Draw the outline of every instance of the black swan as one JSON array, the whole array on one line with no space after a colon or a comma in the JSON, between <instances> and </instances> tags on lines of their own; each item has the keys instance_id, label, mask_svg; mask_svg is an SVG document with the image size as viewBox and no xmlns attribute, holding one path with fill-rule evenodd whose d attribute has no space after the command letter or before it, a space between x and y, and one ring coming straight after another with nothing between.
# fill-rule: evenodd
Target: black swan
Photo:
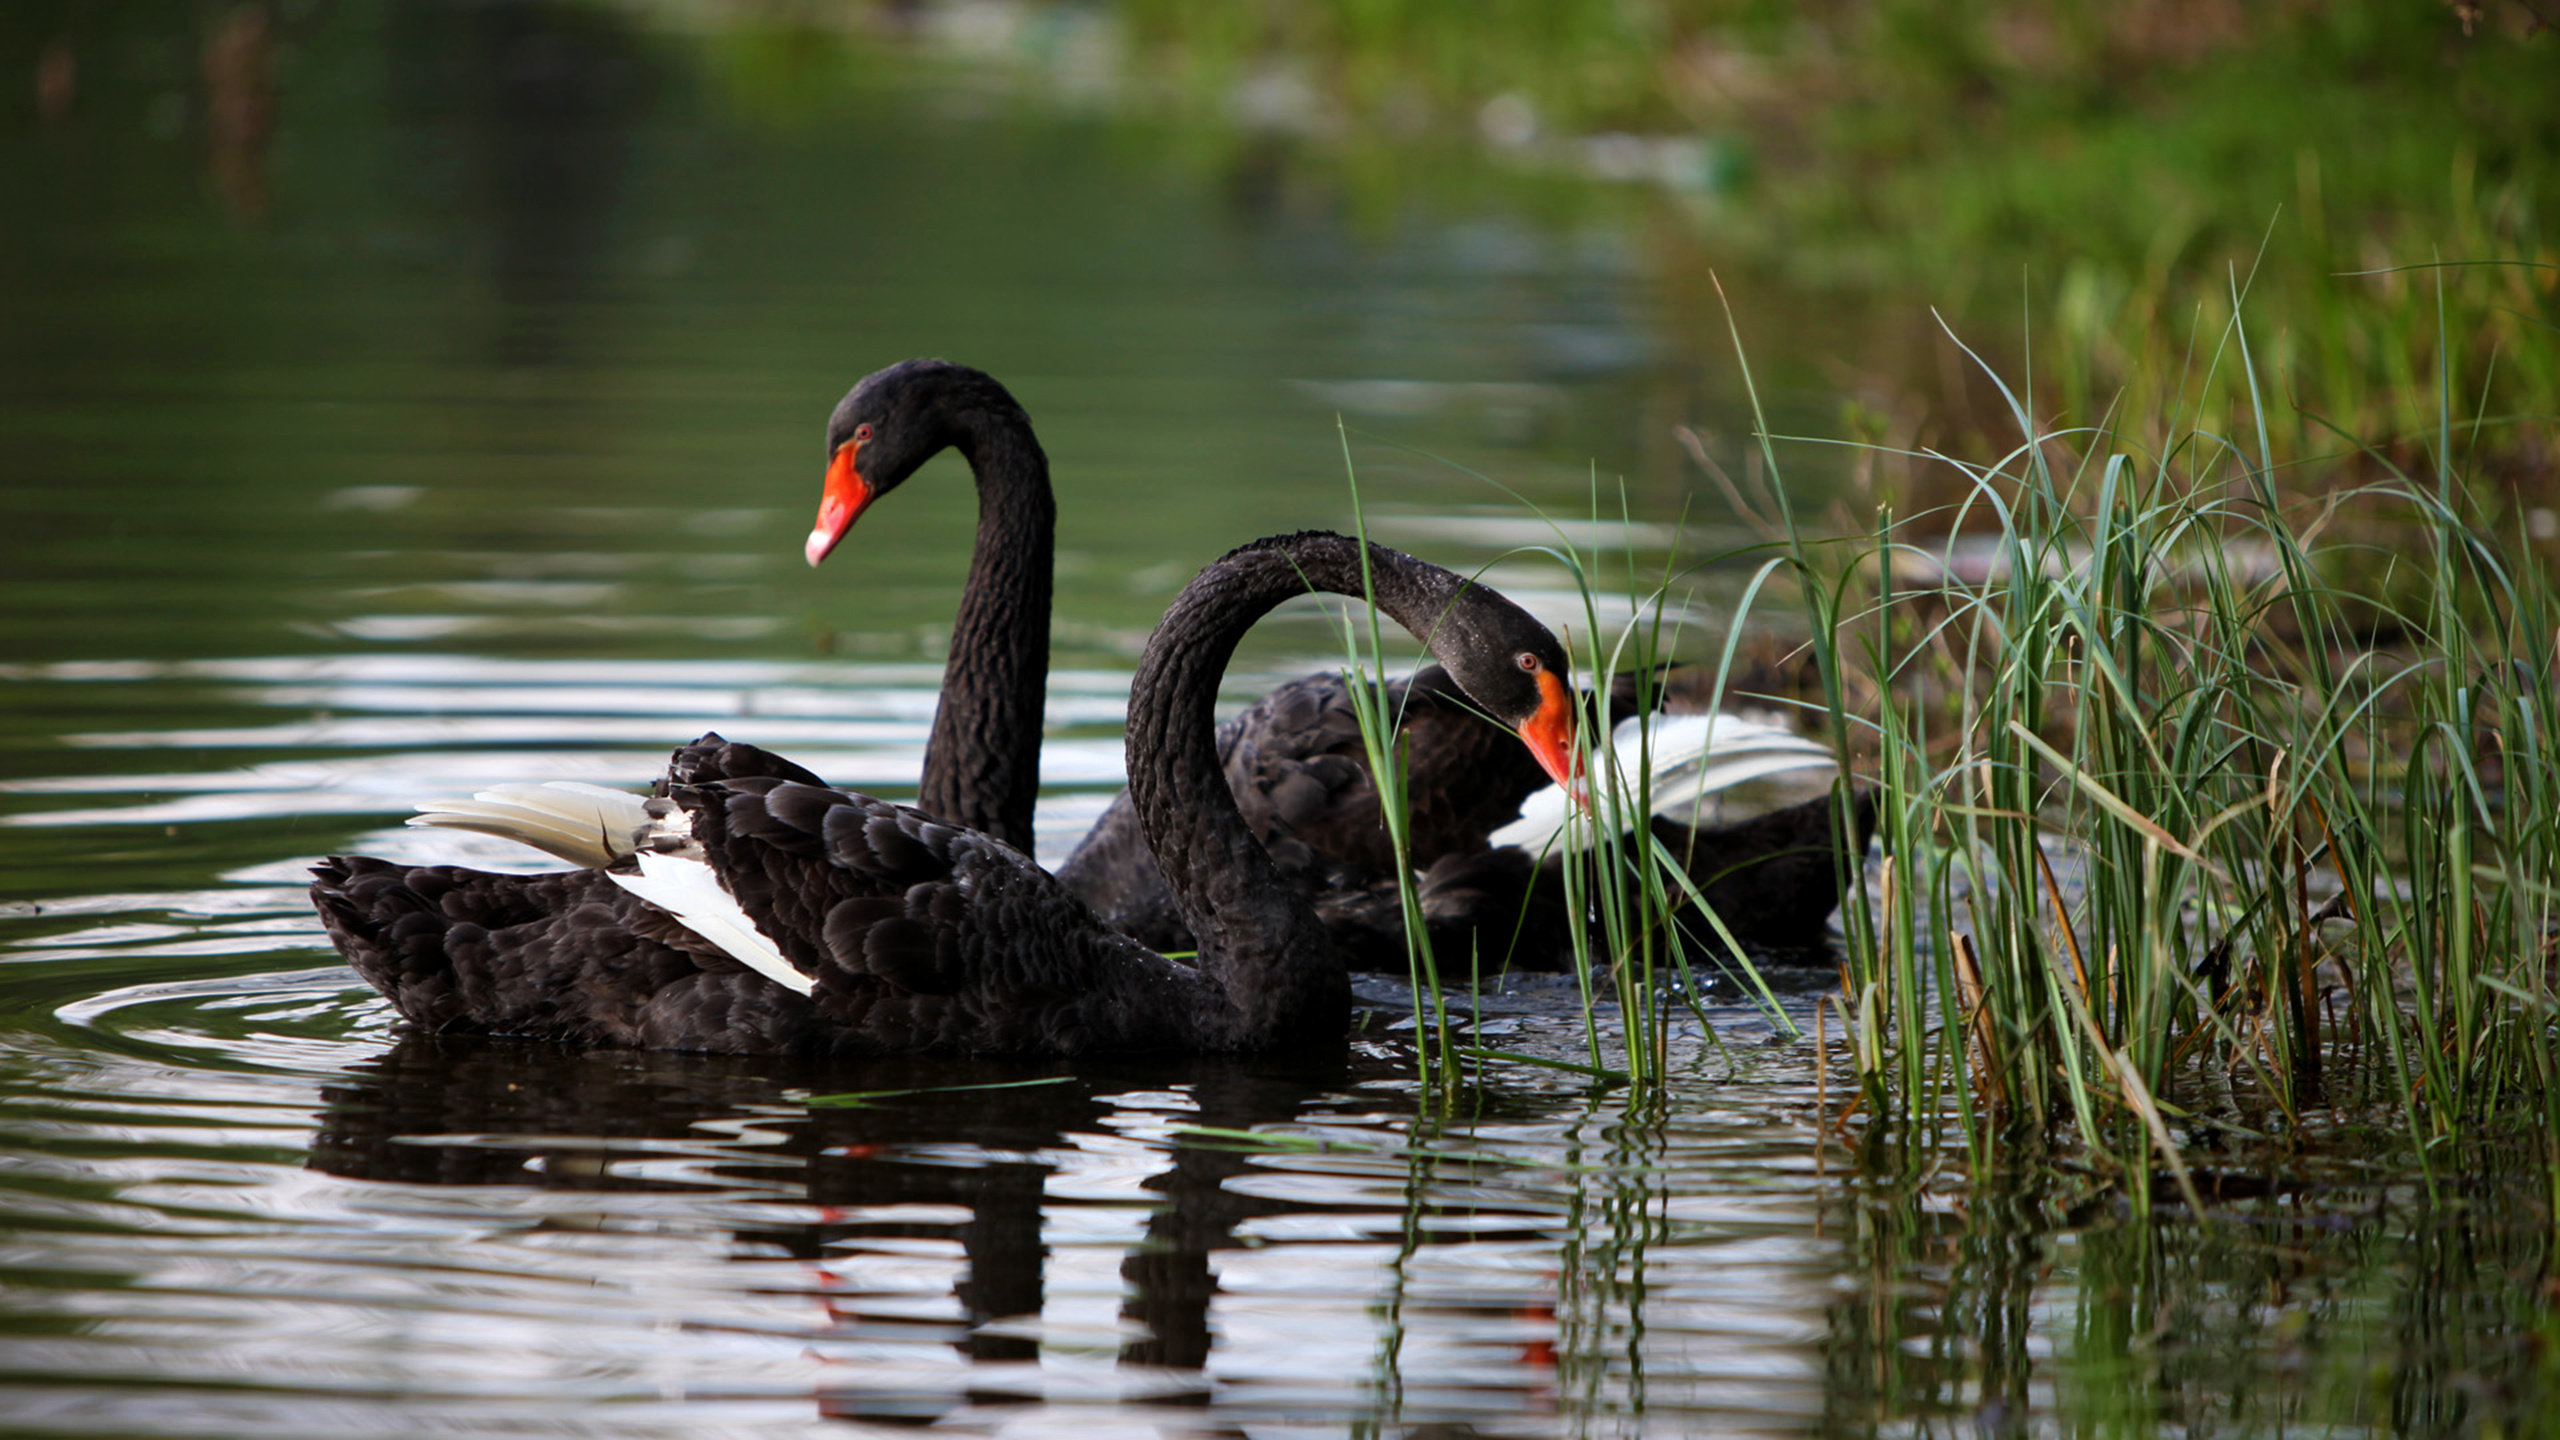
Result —
<instances>
[{"instance_id":1,"label":"black swan","mask_svg":"<svg viewBox=\"0 0 2560 1440\"><path fill-rule=\"evenodd\" d=\"M787 763L709 735L677 752L659 798L624 797L636 832L613 843L629 857L612 868L524 876L336 857L314 866L313 902L347 961L421 1028L512 1033L597 1045L751 1053L1242 1051L1341 1038L1349 1008L1348 980L1319 921L1252 834L1224 780L1212 725L1216 685L1243 631L1282 600L1312 590L1364 594L1432 649L1469 697L1563 774L1571 762L1574 708L1561 646L1544 627L1494 591L1400 553L1318 531L1254 542L1209 565L1178 597L1152 636L1133 680L1127 740L1133 806L1186 927L1202 940L1196 964L1173 961L1102 925L1080 899L1009 844L905 806L827 788Z\"/></svg>"},{"instance_id":2,"label":"black swan","mask_svg":"<svg viewBox=\"0 0 2560 1440\"><path fill-rule=\"evenodd\" d=\"M980 515L976 546L953 635L941 705L925 755L918 807L1029 849L1045 683L1055 509L1046 460L1022 406L990 375L946 361L908 360L863 379L830 417L826 491L805 551L813 566L835 548L861 513L944 447L961 449L977 476ZM1570 954L1552 917L1562 903L1562 857L1509 852L1490 837L1554 778L1472 709L1438 666L1390 688L1410 766L1411 856L1425 872L1425 911L1445 942L1471 947L1477 930L1522 942L1487 949L1531 968L1558 968ZM1401 909L1393 900L1393 861L1344 680L1323 674L1288 683L1219 729L1219 756L1248 822L1362 965L1401 965ZM1729 826L1690 826L1657 819L1653 828L1738 937L1760 946L1818 946L1840 893L1843 854L1863 855L1872 830L1873 798L1858 798L1846 840L1828 796ZM1112 926L1169 951L1191 947L1124 795L1057 873ZM1633 710L1634 678L1613 683L1612 714Z\"/></svg>"},{"instance_id":3,"label":"black swan","mask_svg":"<svg viewBox=\"0 0 2560 1440\"><path fill-rule=\"evenodd\" d=\"M924 757L917 808L1030 853L1048 666L1055 514L1047 460L1024 411L1003 386L981 371L939 361L914 359L875 373L850 390L831 415L827 436L829 462L818 516L804 551L811 567L820 564L864 511L945 448L959 450L977 478L980 514L972 560L950 636L946 677Z\"/></svg>"},{"instance_id":4,"label":"black swan","mask_svg":"<svg viewBox=\"0 0 2560 1440\"><path fill-rule=\"evenodd\" d=\"M1422 912L1444 962L1476 954L1490 967L1567 970L1574 964L1563 869L1573 860L1562 840L1564 792L1482 720L1437 665L1390 686L1390 704L1402 704L1411 830ZM1220 728L1227 778L1256 833L1315 907L1353 969L1396 969L1405 963L1404 923L1393 858L1347 684L1339 675L1293 680ZM1691 825L1662 812L1646 817L1651 835L1675 858L1736 939L1755 948L1801 950L1822 946L1842 888L1842 856L1864 854L1874 829L1874 795L1855 795L1845 840L1835 802L1827 795L1731 823ZM1109 806L1057 874L1115 928L1166 950L1184 950L1191 940L1145 849L1126 795ZM1704 761L1764 774L1831 762L1827 750L1730 716L1657 717L1658 758L1678 757L1654 779L1663 810L1679 812L1690 795L1675 778L1682 767ZM1637 707L1634 676L1613 676L1606 716L1627 718ZM1721 952L1720 937L1702 922L1684 927L1693 946Z\"/></svg>"},{"instance_id":5,"label":"black swan","mask_svg":"<svg viewBox=\"0 0 2560 1440\"><path fill-rule=\"evenodd\" d=\"M937 360L908 360L864 378L838 404L828 423L826 489L805 553L813 566L826 558L865 511L943 449L959 449L977 477L980 519L967 582L953 628L944 687L924 756L918 809L1030 851L1047 667L1055 508L1045 455L1022 408L998 381L976 369ZM1569 965L1569 934L1562 925L1563 858L1503 847L1491 834L1554 778L1471 709L1440 667L1428 667L1390 688L1411 768L1412 858L1424 871L1424 909L1438 943L1531 969ZM1403 962L1402 914L1384 828L1344 681L1336 674L1294 680L1219 729L1219 755L1245 817L1357 966L1393 968ZM1733 933L1751 945L1818 946L1840 893L1843 855L1863 855L1872 826L1872 798L1858 800L1846 841L1828 797L1724 827L1651 822ZM1057 872L1108 924L1165 951L1192 947L1124 794ZM480 829L526 841L581 865L600 868L621 858L586 815L577 786L510 786L430 812L412 823ZM819 783L793 763L740 745L728 757L735 770ZM1612 717L1635 708L1633 677L1613 682ZM530 827L529 812L550 805L561 815L548 831Z\"/></svg>"}]
</instances>

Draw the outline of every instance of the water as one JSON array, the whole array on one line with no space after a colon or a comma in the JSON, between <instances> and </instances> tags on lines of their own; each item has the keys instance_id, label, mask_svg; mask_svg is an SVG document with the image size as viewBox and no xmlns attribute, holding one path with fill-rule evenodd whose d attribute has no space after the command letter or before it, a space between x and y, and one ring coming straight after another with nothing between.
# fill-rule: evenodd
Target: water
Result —
<instances>
[{"instance_id":1,"label":"water","mask_svg":"<svg viewBox=\"0 0 2560 1440\"><path fill-rule=\"evenodd\" d=\"M2236 1187L2214 1227L2127 1222L2103 1190L1918 1182L1843 1124L1812 1047L1722 1008L1657 1105L1506 1066L1444 1114L1423 1107L1391 1005L1339 1057L1050 1066L937 1060L826 1068L415 1037L335 960L301 896L302 866L330 851L536 864L500 843L400 828L412 800L519 778L641 783L673 743L715 726L885 794L912 788L974 508L950 459L880 506L822 571L801 565L827 408L859 373L916 352L982 364L1022 396L1058 468L1062 552L1040 847L1054 858L1117 785L1125 677L1153 615L1200 562L1255 534L1350 520L1340 416L1377 532L1557 611L1561 582L1510 547L1544 538L1474 468L1565 514L1588 516L1591 469L1627 484L1627 516L1588 535L1657 566L1670 526L1700 555L1744 539L1660 437L1681 418L1735 431L1633 201L1598 189L1570 222L1493 182L1389 216L1352 212L1308 173L992 84L927 52L869 55L859 87L773 92L774 60L655 34L604 8L392 3L279 8L264 41L214 41L239 16L171 6L0 17L7 73L26 75L67 35L77 87L56 118L0 121L0 488L0 1430L70 1436L830 1434L924 1421L985 1434L1687 1434L2466 1427L2530 1410L2548 1238L2502 1217L2534 1212L2490 1180L2432 1199L2343 1161L2261 1196ZM1235 696L1327 662L1321 613L1266 624L1232 677ZM1674 602L1708 654L1748 567L1710 566ZM1500 1048L1571 1053L1554 1001L1488 1023ZM1783 404L1812 405L1814 363L1763 355ZM268 128L235 119L272 76Z\"/></svg>"}]
</instances>

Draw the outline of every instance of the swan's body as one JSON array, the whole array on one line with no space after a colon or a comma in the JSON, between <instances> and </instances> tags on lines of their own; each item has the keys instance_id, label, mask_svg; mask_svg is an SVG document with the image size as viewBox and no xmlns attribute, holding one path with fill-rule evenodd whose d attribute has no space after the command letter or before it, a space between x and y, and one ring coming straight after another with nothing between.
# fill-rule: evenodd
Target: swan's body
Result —
<instances>
[{"instance_id":1,"label":"swan's body","mask_svg":"<svg viewBox=\"0 0 2560 1440\"><path fill-rule=\"evenodd\" d=\"M981 494L978 540L924 767L920 807L1027 847L1042 716L1055 506L1045 460L1024 411L991 376L940 361L904 361L863 380L831 418L829 483L807 551L814 564L836 546L860 514L944 444L964 449ZM1277 853L1285 873L1347 941L1374 931L1372 898L1394 865L1345 686L1339 676L1317 675L1284 686L1220 730L1220 759L1249 824ZM1398 696L1416 867L1449 867L1467 879L1440 893L1441 925L1498 959L1541 872L1538 848L1486 864L1476 860L1549 779L1502 732L1456 700L1444 677L1425 669ZM1701 886L1744 869L1766 869L1753 886L1725 891L1740 902L1727 924L1742 939L1794 945L1819 937L1840 892L1839 851L1864 854L1866 827L1838 836L1816 803L1787 819L1668 832L1673 854L1714 856L1715 873L1692 875ZM1116 927L1176 950L1190 945L1123 798L1060 868L1060 877ZM1709 787L1706 753L1687 790L1657 769L1657 817L1691 804ZM1551 967L1564 951L1521 949L1518 963ZM1822 847L1824 865L1762 865L1795 858L1805 845ZM1834 763L1797 741L1804 764ZM1401 964L1401 948L1362 958ZM1786 848L1755 856L1748 847L1764 840Z\"/></svg>"},{"instance_id":2,"label":"swan's body","mask_svg":"<svg viewBox=\"0 0 2560 1440\"><path fill-rule=\"evenodd\" d=\"M1497 728L1470 710L1437 666L1389 686L1410 768L1411 836L1423 913L1437 953L1530 970L1570 969L1575 953L1566 923L1564 864L1595 832L1588 820L1564 823L1576 803ZM1609 815L1642 792L1651 808L1642 821L1740 941L1765 948L1798 949L1820 945L1840 890L1839 858L1863 853L1874 824L1872 797L1857 798L1845 833L1828 795L1730 824L1690 824L1704 801L1733 786L1779 774L1838 768L1828 748L1778 727L1733 716L1653 715L1623 718L1607 754L1620 782L1577 786ZM1345 681L1334 675L1290 681L1219 727L1219 758L1243 815L1323 921L1354 969L1402 969L1406 958L1393 856ZM1171 952L1193 943L1150 860L1126 796L1114 801L1058 872L1113 927ZM1651 786L1637 784L1638 731L1650 731ZM1611 711L1635 708L1633 678L1618 676ZM1711 925L1691 928L1701 946L1721 946ZM1614 827L1632 833L1639 817L1630 811Z\"/></svg>"},{"instance_id":3,"label":"swan's body","mask_svg":"<svg viewBox=\"0 0 2560 1440\"><path fill-rule=\"evenodd\" d=\"M862 513L944 447L961 450L981 494L978 533L922 774L918 810L1029 852L1044 702L1055 507L1045 456L1019 403L991 376L941 361L907 361L867 377L842 400L828 423L828 480L806 554L814 565L836 547ZM1553 775L1474 709L1442 670L1431 666L1397 687L1417 868L1423 872L1425 910L1443 949L1541 969L1567 963L1559 857L1499 846L1492 838ZM1404 953L1392 858L1344 681L1325 674L1289 683L1218 730L1217 756L1251 832L1273 850L1286 883L1309 901L1355 964L1400 967ZM1743 940L1784 946L1818 942L1839 893L1840 852L1864 853L1867 825L1841 836L1824 801L1733 827L1652 826L1673 854L1693 858L1692 877ZM1131 795L1120 797L1058 874L1113 927L1165 951L1188 951L1196 943L1145 844ZM536 845L583 867L612 866L637 851L640 825L610 800L557 787L503 787L413 821L487 830ZM818 777L769 753L732 745L732 760L758 774L818 785ZM1684 803L1677 787L1657 784L1658 810ZM1634 705L1624 676L1612 713Z\"/></svg>"},{"instance_id":4,"label":"swan's body","mask_svg":"<svg viewBox=\"0 0 2560 1440\"><path fill-rule=\"evenodd\" d=\"M414 1023L612 1045L760 1053L1218 1051L1254 1049L1341 1034L1349 987L1322 925L1245 825L1217 764L1211 714L1217 682L1243 630L1280 601L1313 588L1355 595L1372 582L1379 607L1433 646L1475 702L1517 727L1559 774L1570 761L1571 703L1555 638L1496 593L1394 552L1350 540L1316 531L1247 545L1201 572L1158 625L1133 683L1128 737L1132 806L1185 925L1201 939L1197 964L1176 962L1101 924L1079 898L1008 843L902 805L825 787L791 762L711 736L681 749L613 868L527 876L339 858L315 866L314 903L348 961ZM687 925L698 872L727 899ZM738 951L738 917L784 969Z\"/></svg>"}]
</instances>

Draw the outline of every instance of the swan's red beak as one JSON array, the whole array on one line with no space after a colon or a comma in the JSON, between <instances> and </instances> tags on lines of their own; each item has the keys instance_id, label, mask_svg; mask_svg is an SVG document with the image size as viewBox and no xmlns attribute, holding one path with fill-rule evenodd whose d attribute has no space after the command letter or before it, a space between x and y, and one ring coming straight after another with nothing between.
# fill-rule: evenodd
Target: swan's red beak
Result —
<instances>
[{"instance_id":1,"label":"swan's red beak","mask_svg":"<svg viewBox=\"0 0 2560 1440\"><path fill-rule=\"evenodd\" d=\"M1539 707L1519 728L1519 736L1551 778L1579 800L1582 794L1575 782L1578 772L1575 744L1575 707L1571 691L1559 676L1542 669L1535 678L1542 698Z\"/></svg>"},{"instance_id":2,"label":"swan's red beak","mask_svg":"<svg viewBox=\"0 0 2560 1440\"><path fill-rule=\"evenodd\" d=\"M849 441L837 451L829 467L815 525L807 540L805 550L808 563L815 567L832 551L873 498L873 491L856 468L860 441Z\"/></svg>"}]
</instances>

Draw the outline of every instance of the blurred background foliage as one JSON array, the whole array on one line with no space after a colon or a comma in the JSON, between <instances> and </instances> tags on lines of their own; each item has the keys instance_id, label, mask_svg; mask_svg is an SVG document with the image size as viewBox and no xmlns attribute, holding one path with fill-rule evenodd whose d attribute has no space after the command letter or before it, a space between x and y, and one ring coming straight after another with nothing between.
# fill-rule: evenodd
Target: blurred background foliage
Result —
<instances>
[{"instance_id":1,"label":"blurred background foliage","mask_svg":"<svg viewBox=\"0 0 2560 1440\"><path fill-rule=\"evenodd\" d=\"M2317 488L2383 461L2418 466L2444 378L2475 431L2478 474L2547 492L2560 387L2549 191L2560 148L2560 55L2543 0L2134 1L2106 4L1893 0L1280 0L838 5L789 0L621 0L671 28L709 34L736 101L785 122L823 112L834 66L868 64L886 38L1029 78L1048 99L1176 119L1206 163L1248 164L1272 185L1315 163L1370 223L1505 183L1561 222L1597 206L1631 209L1680 326L1722 331L1710 268L1735 292L1761 276L1791 299L1819 296L1864 319L1835 372L1850 436L1978 454L2016 443L2005 409L1939 334L1939 317L2006 373L2032 375L2039 420L2151 435L2252 426L2235 360L2213 361L2240 294L2254 360L2291 407L2267 418L2281 459L2313 466ZM1801 315L1759 314L1759 326L1807 324Z\"/></svg>"},{"instance_id":2,"label":"blurred background foliage","mask_svg":"<svg viewBox=\"0 0 2560 1440\"><path fill-rule=\"evenodd\" d=\"M2299 488L2327 489L2390 464L2423 470L2443 381L2481 479L2550 501L2560 398L2560 263L2547 198L2560 148L2560 38L2548 33L2554 0L2125 0L2109 4L1990 0L1221 0L585 0L603 35L637 29L652 53L627 71L702 87L733 122L780 137L849 125L884 71L929 76L953 103L1099 116L1150 166L1190 167L1262 217L1320 210L1356 237L1389 238L1417 212L1522 216L1571 244L1603 230L1647 279L1652 323L1694 376L1688 415L1734 411L1725 304L1737 310L1745 344L1822 357L1826 437L1880 442L1856 467L1894 468L1891 449L1994 455L2018 441L2006 402L1947 336L1951 330L2000 374L2028 379L2041 425L2098 426L2165 448L2180 433L2268 433ZM146 128L201 130L222 204L252 222L268 203L257 154L280 85L358 93L379 76L316 73L295 51L376 8L343 0L252 0L128 6L33 0L0 24L0 66L30 80L5 123L41 127L74 103L77 54L96 56L120 33L192 33L153 62L200 96ZM2240 294L2253 360L2282 410L2256 416L2226 332ZM1682 463L1652 395L1633 470L1658 476ZM880 227L900 224L899 195L841 196ZM1922 510L1944 470L1898 468ZM594 186L589 171L518 176L534 186ZM511 104L541 104L539 78L505 87ZM454 10L509 14L525 6L453 0ZM1593 441L1604 469L1626 457Z\"/></svg>"}]
</instances>

